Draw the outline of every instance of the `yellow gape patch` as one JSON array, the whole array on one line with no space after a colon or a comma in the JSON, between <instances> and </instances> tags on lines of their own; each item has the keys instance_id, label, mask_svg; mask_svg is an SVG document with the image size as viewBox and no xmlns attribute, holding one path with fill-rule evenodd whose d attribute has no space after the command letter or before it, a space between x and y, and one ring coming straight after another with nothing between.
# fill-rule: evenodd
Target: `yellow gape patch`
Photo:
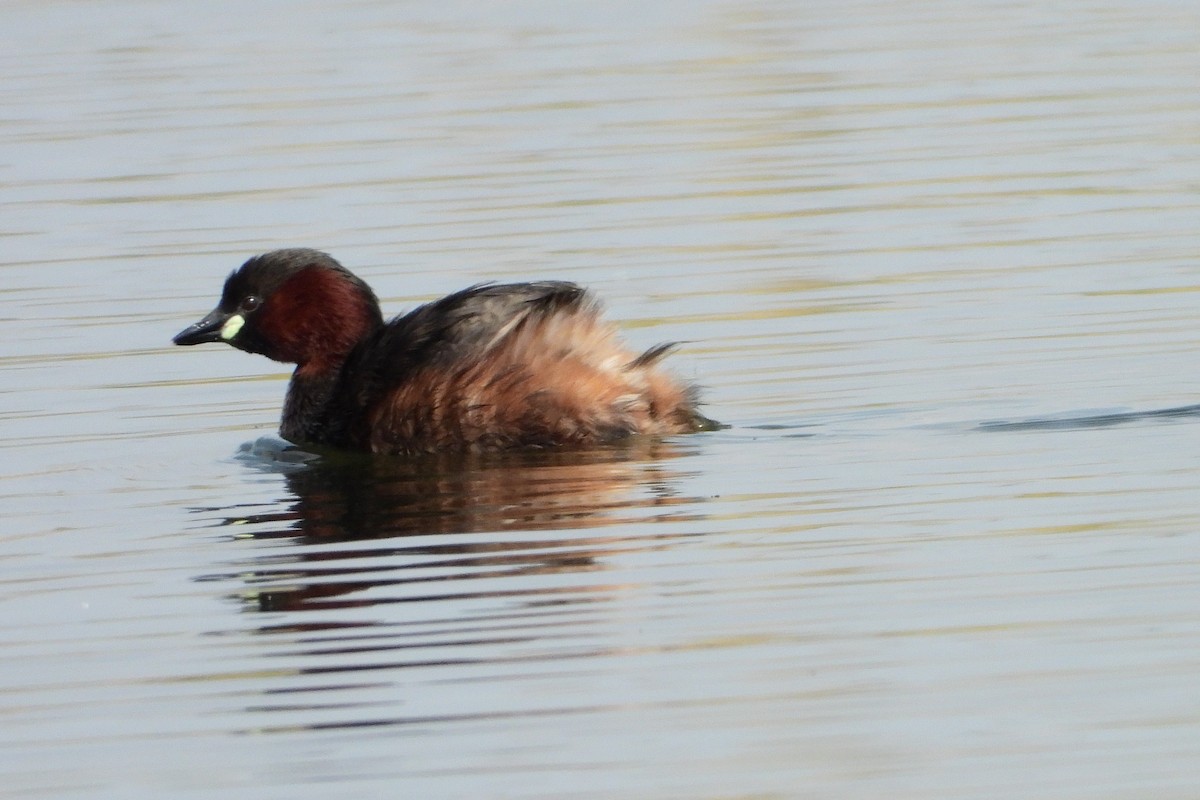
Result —
<instances>
[{"instance_id":1,"label":"yellow gape patch","mask_svg":"<svg viewBox=\"0 0 1200 800\"><path fill-rule=\"evenodd\" d=\"M221 339L228 341L234 338L244 325L245 321L243 316L236 314L227 319L220 329L220 335Z\"/></svg>"}]
</instances>

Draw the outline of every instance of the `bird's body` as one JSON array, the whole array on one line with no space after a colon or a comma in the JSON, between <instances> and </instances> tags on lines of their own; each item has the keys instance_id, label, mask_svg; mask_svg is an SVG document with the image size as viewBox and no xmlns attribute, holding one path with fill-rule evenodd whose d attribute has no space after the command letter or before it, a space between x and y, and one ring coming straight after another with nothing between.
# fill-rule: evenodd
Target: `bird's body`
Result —
<instances>
[{"instance_id":1,"label":"bird's body","mask_svg":"<svg viewBox=\"0 0 1200 800\"><path fill-rule=\"evenodd\" d=\"M222 340L240 349L297 364L285 401L281 434L291 442L381 453L494 450L608 443L638 434L663 435L693 432L713 425L697 411L696 390L665 373L658 363L673 347L660 345L639 355L626 349L589 294L574 284L554 281L474 286L417 308L385 324L371 288L323 252L296 249L275 251L251 259L228 278L218 309L174 338L178 345Z\"/></svg>"}]
</instances>

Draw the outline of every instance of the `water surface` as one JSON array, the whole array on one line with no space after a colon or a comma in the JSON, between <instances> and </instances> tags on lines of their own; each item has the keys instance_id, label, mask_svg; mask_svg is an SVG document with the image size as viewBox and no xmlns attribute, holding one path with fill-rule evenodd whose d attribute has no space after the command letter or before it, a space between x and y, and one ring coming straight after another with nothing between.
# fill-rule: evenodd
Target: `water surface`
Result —
<instances>
[{"instance_id":1,"label":"water surface","mask_svg":"<svg viewBox=\"0 0 1200 800\"><path fill-rule=\"evenodd\" d=\"M0 474L3 478L0 793L14 797L234 797L779 798L1194 797L1200 786L1200 634L1196 297L1200 168L1200 13L1187 3L1004 4L862 0L848 3L454 4L13 3L0 10L0 181L4 338L0 353ZM390 314L479 280L572 279L596 289L635 349L679 339L674 369L700 384L723 431L595 451L483 459L282 461L272 451L286 368L227 348L170 348L170 336L213 306L224 275L251 254L283 245L325 248L371 282Z\"/></svg>"}]
</instances>

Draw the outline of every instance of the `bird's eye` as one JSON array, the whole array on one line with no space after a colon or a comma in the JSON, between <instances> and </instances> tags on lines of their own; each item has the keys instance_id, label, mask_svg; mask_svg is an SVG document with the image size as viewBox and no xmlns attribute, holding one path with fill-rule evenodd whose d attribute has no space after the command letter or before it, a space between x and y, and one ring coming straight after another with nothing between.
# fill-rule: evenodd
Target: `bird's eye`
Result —
<instances>
[{"instance_id":1,"label":"bird's eye","mask_svg":"<svg viewBox=\"0 0 1200 800\"><path fill-rule=\"evenodd\" d=\"M260 298L254 295L248 295L240 302L240 310L247 312L252 312L260 306L261 302Z\"/></svg>"}]
</instances>

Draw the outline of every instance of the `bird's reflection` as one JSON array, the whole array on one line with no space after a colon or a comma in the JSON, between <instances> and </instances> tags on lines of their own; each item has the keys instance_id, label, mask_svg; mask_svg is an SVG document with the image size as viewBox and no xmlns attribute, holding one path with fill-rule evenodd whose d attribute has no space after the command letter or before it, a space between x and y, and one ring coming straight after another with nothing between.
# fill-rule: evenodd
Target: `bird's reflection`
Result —
<instances>
[{"instance_id":1,"label":"bird's reflection","mask_svg":"<svg viewBox=\"0 0 1200 800\"><path fill-rule=\"evenodd\" d=\"M489 578L489 595L515 592L544 604L567 600L563 587L511 585L496 589L497 577L602 570L602 556L621 550L659 547L688 534L650 524L695 519L697 498L681 496L678 486L685 475L680 466L691 451L677 443L641 440L603 449L407 459L323 453L303 464L257 458L254 467L283 470L289 495L275 509L262 513L225 516L222 524L243 526L243 537L298 545L281 552L257 553L233 575L208 575L205 579L242 581L241 601L247 610L271 611L339 608L449 598L446 592L432 592L429 584L454 585L454 597L476 596L457 581ZM572 530L608 528L604 535L579 535Z\"/></svg>"}]
</instances>

